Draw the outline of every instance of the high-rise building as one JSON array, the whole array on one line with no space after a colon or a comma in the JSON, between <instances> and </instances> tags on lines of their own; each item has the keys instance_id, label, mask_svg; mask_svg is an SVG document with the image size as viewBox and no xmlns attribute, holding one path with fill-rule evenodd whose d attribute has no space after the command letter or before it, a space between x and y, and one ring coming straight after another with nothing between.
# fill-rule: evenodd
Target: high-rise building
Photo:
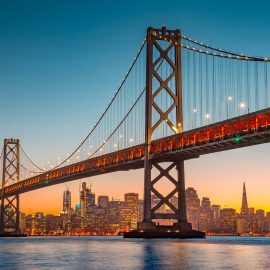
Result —
<instances>
[{"instance_id":1,"label":"high-rise building","mask_svg":"<svg viewBox=\"0 0 270 270\"><path fill-rule=\"evenodd\" d=\"M243 186L242 200L241 211L239 216L237 219L237 232L240 233L245 233L249 232L249 223L250 221L248 211L249 213L248 206L246 190L245 183L244 181Z\"/></svg>"},{"instance_id":2,"label":"high-rise building","mask_svg":"<svg viewBox=\"0 0 270 270\"><path fill-rule=\"evenodd\" d=\"M186 190L186 200L187 214L187 218L188 222L192 224L192 228L197 230L199 226L200 212L200 200L197 194L197 192L194 188L188 187Z\"/></svg>"},{"instance_id":3,"label":"high-rise building","mask_svg":"<svg viewBox=\"0 0 270 270\"><path fill-rule=\"evenodd\" d=\"M212 223L213 228L213 232L219 232L220 230L220 205L212 205L213 219L213 225Z\"/></svg>"},{"instance_id":4,"label":"high-rise building","mask_svg":"<svg viewBox=\"0 0 270 270\"><path fill-rule=\"evenodd\" d=\"M108 209L109 205L109 197L107 196L102 195L98 196L98 206L104 209Z\"/></svg>"},{"instance_id":5,"label":"high-rise building","mask_svg":"<svg viewBox=\"0 0 270 270\"><path fill-rule=\"evenodd\" d=\"M64 191L63 196L63 212L69 213L71 209L71 190L70 192L68 188L67 190Z\"/></svg>"},{"instance_id":6,"label":"high-rise building","mask_svg":"<svg viewBox=\"0 0 270 270\"><path fill-rule=\"evenodd\" d=\"M113 200L109 202L109 220L110 228L111 232L115 233L118 232L120 221L120 208L121 204L120 200Z\"/></svg>"},{"instance_id":7,"label":"high-rise building","mask_svg":"<svg viewBox=\"0 0 270 270\"><path fill-rule=\"evenodd\" d=\"M247 217L248 213L248 205L246 191L245 183L244 181L243 187L242 202L241 210L240 214L243 216L246 215Z\"/></svg>"},{"instance_id":8,"label":"high-rise building","mask_svg":"<svg viewBox=\"0 0 270 270\"><path fill-rule=\"evenodd\" d=\"M256 224L255 231L257 233L263 233L264 231L265 225L264 227L265 215L265 211L261 209L257 209L259 210L256 210L255 216L255 220Z\"/></svg>"},{"instance_id":9,"label":"high-rise building","mask_svg":"<svg viewBox=\"0 0 270 270\"><path fill-rule=\"evenodd\" d=\"M231 233L236 233L236 213L235 209L229 208L223 208L225 209L221 209L220 214L220 220L221 232L226 233L233 234Z\"/></svg>"},{"instance_id":10,"label":"high-rise building","mask_svg":"<svg viewBox=\"0 0 270 270\"><path fill-rule=\"evenodd\" d=\"M138 221L141 222L143 221L144 209L144 200L138 200Z\"/></svg>"},{"instance_id":11,"label":"high-rise building","mask_svg":"<svg viewBox=\"0 0 270 270\"><path fill-rule=\"evenodd\" d=\"M139 215L138 202L138 194L136 193L128 193L126 194L125 195L125 207L131 209L130 220L130 229L132 230L137 229L138 219Z\"/></svg>"},{"instance_id":12,"label":"high-rise building","mask_svg":"<svg viewBox=\"0 0 270 270\"><path fill-rule=\"evenodd\" d=\"M128 206L127 207L125 203L122 203L120 207L120 221L119 223L121 232L122 231L129 231L131 228L131 217L133 213L132 210L132 208Z\"/></svg>"},{"instance_id":13,"label":"high-rise building","mask_svg":"<svg viewBox=\"0 0 270 270\"><path fill-rule=\"evenodd\" d=\"M80 199L81 213L82 223L82 227L88 227L92 230L95 226L96 207L95 202L95 194L91 191L91 187L89 188L87 187L86 182L83 182L82 185L82 189L80 192Z\"/></svg>"},{"instance_id":14,"label":"high-rise building","mask_svg":"<svg viewBox=\"0 0 270 270\"><path fill-rule=\"evenodd\" d=\"M202 231L208 232L212 230L213 225L213 212L211 208L211 203L208 197L203 197L201 202L200 213L199 229Z\"/></svg>"}]
</instances>

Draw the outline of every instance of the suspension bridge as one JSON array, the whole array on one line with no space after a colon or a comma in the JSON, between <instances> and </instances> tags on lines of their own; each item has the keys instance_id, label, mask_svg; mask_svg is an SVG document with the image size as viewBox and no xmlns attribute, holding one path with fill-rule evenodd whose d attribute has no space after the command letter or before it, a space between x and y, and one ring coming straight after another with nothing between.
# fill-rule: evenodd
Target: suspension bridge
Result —
<instances>
[{"instance_id":1,"label":"suspension bridge","mask_svg":"<svg viewBox=\"0 0 270 270\"><path fill-rule=\"evenodd\" d=\"M172 237L178 237L177 232L191 236L193 231L187 220L185 198L184 161L207 154L270 142L269 73L269 58L255 56L234 52L208 45L183 35L179 30L168 30L164 25L161 29L147 28L147 35L115 94L93 127L76 149L54 164L43 163L39 165L31 159L20 143L18 139L5 139L0 159L1 163L2 186L0 190L1 209L0 232L20 232L20 218L19 195L26 192L82 178L119 171L125 171L144 168L144 219L135 235L144 237L148 232L152 237L164 235L164 230L154 222L158 219L167 219L174 220L174 224L165 232L170 232ZM175 187L165 196L159 191L157 183L163 178ZM170 200L174 196L178 196L178 207L172 204ZM151 201L152 193L160 199L154 206ZM161 209L164 204L171 209L170 213L164 213ZM173 169L177 174L172 174Z\"/></svg>"}]
</instances>

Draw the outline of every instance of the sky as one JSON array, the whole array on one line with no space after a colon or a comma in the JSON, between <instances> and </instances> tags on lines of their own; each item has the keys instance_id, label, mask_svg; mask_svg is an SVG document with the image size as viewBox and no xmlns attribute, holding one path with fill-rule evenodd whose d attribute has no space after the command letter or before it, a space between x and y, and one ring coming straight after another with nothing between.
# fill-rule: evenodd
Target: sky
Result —
<instances>
[{"instance_id":1,"label":"sky","mask_svg":"<svg viewBox=\"0 0 270 270\"><path fill-rule=\"evenodd\" d=\"M146 34L147 26L160 27L164 24L171 29L179 28L186 35L203 42L234 51L263 56L270 56L270 20L269 13L270 5L269 1L161 1L127 1L37 0L0 0L0 148L4 138L19 138L24 148L37 163L62 157L73 150L85 136L101 114L115 92L131 63ZM226 207L239 208L241 204L242 184L246 182L249 205L270 211L269 155L270 145L266 144L204 156L186 162L186 186L192 186L197 190L200 197L205 196L209 197L213 203ZM72 204L78 203L80 180L27 193L21 196L21 211L28 212L43 211L47 213L58 213L62 206L62 194L67 186L72 190ZM123 199L123 194L127 192L138 192L142 198L143 184L143 172L140 170L93 177L87 180L97 195L107 194L111 197Z\"/></svg>"}]
</instances>

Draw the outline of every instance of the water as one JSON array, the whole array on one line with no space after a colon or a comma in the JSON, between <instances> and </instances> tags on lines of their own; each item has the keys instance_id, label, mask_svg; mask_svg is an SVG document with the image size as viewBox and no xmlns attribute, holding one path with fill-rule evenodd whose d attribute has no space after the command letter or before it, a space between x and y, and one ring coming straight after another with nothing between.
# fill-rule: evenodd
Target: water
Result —
<instances>
[{"instance_id":1,"label":"water","mask_svg":"<svg viewBox=\"0 0 270 270\"><path fill-rule=\"evenodd\" d=\"M124 239L120 237L28 237L26 238L0 238L0 269L7 269L11 270L22 269L94 269L110 270L133 269L205 269L270 269L270 238L256 237L209 237L205 239L179 240L156 239L152 240L132 239Z\"/></svg>"}]
</instances>

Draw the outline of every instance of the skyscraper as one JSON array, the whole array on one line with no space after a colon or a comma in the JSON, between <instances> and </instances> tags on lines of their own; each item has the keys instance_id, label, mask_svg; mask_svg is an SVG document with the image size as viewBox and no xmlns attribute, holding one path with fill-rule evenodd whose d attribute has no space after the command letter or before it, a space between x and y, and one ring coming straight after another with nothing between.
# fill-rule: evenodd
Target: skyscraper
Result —
<instances>
[{"instance_id":1,"label":"skyscraper","mask_svg":"<svg viewBox=\"0 0 270 270\"><path fill-rule=\"evenodd\" d=\"M120 200L113 200L109 202L109 218L110 228L112 232L116 232L119 227L120 219L120 208L121 204Z\"/></svg>"},{"instance_id":2,"label":"skyscraper","mask_svg":"<svg viewBox=\"0 0 270 270\"><path fill-rule=\"evenodd\" d=\"M245 233L249 232L249 223L254 222L249 219L249 214L247 198L245 183L244 181L243 185L242 202L241 211L239 216L237 219L237 232L240 233Z\"/></svg>"},{"instance_id":3,"label":"skyscraper","mask_svg":"<svg viewBox=\"0 0 270 270\"><path fill-rule=\"evenodd\" d=\"M81 213L82 223L82 227L91 227L91 228L95 227L95 218L96 210L95 199L95 195L91 190L91 188L89 188L86 186L86 182L83 182L82 185L82 189L80 192L80 197Z\"/></svg>"},{"instance_id":4,"label":"skyscraper","mask_svg":"<svg viewBox=\"0 0 270 270\"><path fill-rule=\"evenodd\" d=\"M216 204L212 205L213 217L213 230L211 231L215 232L218 232L220 229L220 205L214 205Z\"/></svg>"},{"instance_id":5,"label":"skyscraper","mask_svg":"<svg viewBox=\"0 0 270 270\"><path fill-rule=\"evenodd\" d=\"M70 189L68 189L64 191L63 196L63 212L69 212L71 208L71 191L68 190Z\"/></svg>"},{"instance_id":6,"label":"skyscraper","mask_svg":"<svg viewBox=\"0 0 270 270\"><path fill-rule=\"evenodd\" d=\"M200 200L198 196L197 192L194 188L190 187L189 186L186 190L186 198L187 216L187 220L192 224L192 228L194 229L198 229L200 216Z\"/></svg>"},{"instance_id":7,"label":"skyscraper","mask_svg":"<svg viewBox=\"0 0 270 270\"><path fill-rule=\"evenodd\" d=\"M241 215L243 216L247 216L248 214L248 206L247 199L246 190L245 183L244 181L243 188L242 200Z\"/></svg>"},{"instance_id":8,"label":"skyscraper","mask_svg":"<svg viewBox=\"0 0 270 270\"><path fill-rule=\"evenodd\" d=\"M138 194L136 193L128 193L126 194L125 195L125 205L126 207L131 209L130 220L130 229L137 229L138 217L139 212L138 205Z\"/></svg>"},{"instance_id":9,"label":"skyscraper","mask_svg":"<svg viewBox=\"0 0 270 270\"><path fill-rule=\"evenodd\" d=\"M200 216L199 229L203 231L208 232L212 230L213 218L213 212L211 208L211 203L208 197L203 197L201 201Z\"/></svg>"},{"instance_id":10,"label":"skyscraper","mask_svg":"<svg viewBox=\"0 0 270 270\"><path fill-rule=\"evenodd\" d=\"M235 209L229 208L225 208L220 210L220 220L221 232L226 233L236 233L236 213Z\"/></svg>"}]
</instances>

